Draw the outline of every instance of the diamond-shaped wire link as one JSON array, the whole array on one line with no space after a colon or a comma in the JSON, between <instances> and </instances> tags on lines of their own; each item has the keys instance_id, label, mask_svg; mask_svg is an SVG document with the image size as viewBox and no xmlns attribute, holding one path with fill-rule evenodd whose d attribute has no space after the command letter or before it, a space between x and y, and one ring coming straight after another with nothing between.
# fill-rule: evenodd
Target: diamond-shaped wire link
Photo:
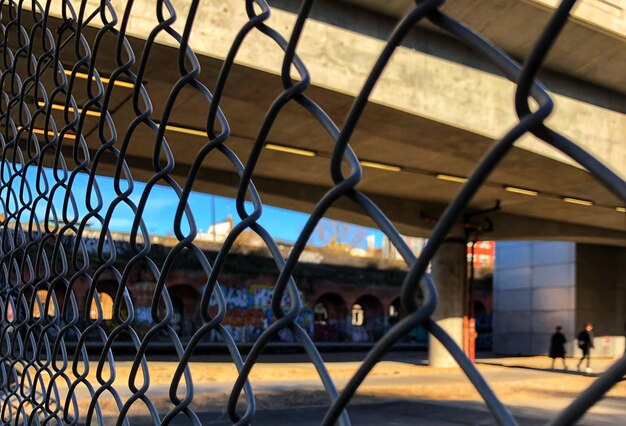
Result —
<instances>
[{"instance_id":1,"label":"diamond-shaped wire link","mask_svg":"<svg viewBox=\"0 0 626 426\"><path fill-rule=\"evenodd\" d=\"M440 11L444 0L422 0L398 23L354 101L345 122L336 124L307 94L311 79L305 63L297 55L297 46L315 1L304 0L288 39L270 25L271 9L265 0L244 0L232 5L245 9L248 18L233 42L213 89L200 82L200 61L188 43L201 1L191 0L182 14L170 0L154 0L152 10L140 11L156 25L139 50L127 33L135 3L130 0L115 7L111 1L65 0L57 2L1 0L0 125L0 207L4 216L0 228L0 422L9 425L44 424L104 424L103 402L117 406L117 424L130 425L128 415L139 406L152 417L153 424L166 424L182 415L192 424L202 424L192 405L195 388L189 362L202 340L213 334L224 341L238 373L226 409L233 424L251 424L255 413L254 390L247 377L261 354L278 334L288 330L302 347L319 374L330 402L323 425L351 424L345 408L365 378L392 345L418 325L424 326L452 354L500 424L517 424L452 338L431 319L437 303L437 288L425 270L441 243L481 185L519 138L530 133L575 160L626 204L626 183L600 161L545 123L553 108L552 98L535 76L564 25L575 0L561 2L523 66L474 31ZM499 140L494 143L441 217L420 257L416 258L385 214L358 188L362 169L350 142L374 87L405 35L423 19L474 49L516 85L515 104L519 121ZM407 316L380 339L342 391L338 392L312 339L297 320L303 306L293 272L312 233L329 208L343 197L352 201L387 236L409 267L400 295ZM255 170L277 116L289 104L298 104L325 130L332 145L330 176L334 185L317 203L286 259L273 237L259 222L264 204L254 184ZM238 236L247 230L256 233L271 255L277 275L271 306L275 321L263 331L244 359L223 321L230 313L218 278ZM239 49L250 32L262 35L284 52L281 76L283 90L267 111L244 164L228 145L232 133L221 103ZM200 178L201 165L208 156L218 156L239 176L236 203L239 219L212 261L196 243L198 230L188 198ZM182 185L172 176L176 159L166 136L166 126L183 90L191 90L207 104L206 137ZM165 284L177 261L192 258L206 278L198 305L202 322L188 342L183 342L174 326L174 304ZM176 45L176 79L157 119L145 79L156 40L162 36ZM175 245L164 254L152 243L145 212L156 185L164 185L178 198L174 226ZM169 405L165 411L150 398L151 380L147 349L164 342L175 354L178 365L169 390ZM554 419L553 424L572 424L626 373L626 358L622 358ZM132 177L133 157L128 154L140 140L151 142L141 150L152 153L148 183L138 186ZM119 209L131 209L135 218L123 252L110 225ZM124 341L133 356L127 386L120 386L113 349ZM134 116L123 122L113 120L115 94L130 87ZM130 297L129 284L140 268L153 299L144 307ZM114 200L106 206L96 175L113 175ZM147 310L152 325L144 331L135 329L135 320ZM114 294L112 313L106 310L104 286ZM115 43L115 58L104 58L102 45ZM97 361L89 358L88 344L103 348ZM97 68L104 60L111 65L106 79ZM97 129L88 128L87 117L98 117ZM86 36L87 25L98 28L95 38ZM106 158L114 158L114 168L104 171ZM88 177L86 189L77 184L80 177ZM98 141L97 148L87 145L87 138ZM417 304L418 288L425 298Z\"/></svg>"}]
</instances>

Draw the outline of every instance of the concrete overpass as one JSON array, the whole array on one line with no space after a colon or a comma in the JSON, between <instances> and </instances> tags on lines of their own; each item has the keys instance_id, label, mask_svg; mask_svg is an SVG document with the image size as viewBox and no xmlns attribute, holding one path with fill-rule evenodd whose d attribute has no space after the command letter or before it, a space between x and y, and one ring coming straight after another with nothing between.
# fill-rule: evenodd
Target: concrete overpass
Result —
<instances>
[{"instance_id":1,"label":"concrete overpass","mask_svg":"<svg viewBox=\"0 0 626 426\"><path fill-rule=\"evenodd\" d=\"M404 234L428 236L434 222L489 146L516 122L513 107L514 85L499 76L492 66L456 40L424 24L413 31L393 57L374 93L351 143L365 168L360 188L375 201ZM487 239L547 239L626 246L626 207L586 172L544 144L528 136L520 140L470 204L470 213L499 205L499 210L488 214L494 225ZM626 73L626 14L621 0L583 0L550 55L541 78L555 94L557 108L548 123L597 155L621 174L626 174ZM341 123L398 17L413 4L407 0L387 1L352 0L348 2L318 1L297 50L311 72L313 87L307 92L337 123ZM301 109L291 103L282 111L269 136L269 144L256 168L254 181L266 204L308 212L332 185L329 174L329 160L333 145L320 125ZM284 53L259 33L252 33L246 40L231 73L222 106L233 133L227 144L245 162L268 106L283 91L278 77ZM555 1L452 0L443 10L474 28L519 59L526 57L549 17ZM200 80L213 88L223 60L238 30L247 20L243 5L223 0L203 3L193 29L191 45L200 56L202 71ZM195 90L186 87L175 106L166 135L177 162L173 175L182 182L199 149L208 141L203 130L209 106ZM434 279L443 290L438 316L453 337L460 340L460 282L464 280L465 245L444 245L433 263ZM145 80L154 108L153 120L158 120L174 82L179 78L175 63L178 44L162 35L153 51ZM239 178L219 154L207 157L195 190L233 197ZM148 180L153 174L151 163L153 136L147 133L134 136L127 157L135 179ZM155 24L152 1L137 1L128 31L137 56L142 49L144 41ZM135 116L130 101L133 85L114 90L112 113L119 134ZM270 26L288 36L300 1L275 0ZM346 201L341 201L329 213L333 218L370 226L369 219ZM115 69L112 37L98 52L97 68L104 77ZM101 144L97 137L98 113L88 117L84 133L92 151ZM173 1L180 15L176 27L182 32L187 5L184 0ZM99 173L111 174L116 160L110 156L99 168ZM85 81L73 90L80 106L86 99ZM70 67L76 60L68 48L62 60ZM88 39L96 37L96 25L85 32ZM62 123L62 111L54 112Z\"/></svg>"},{"instance_id":2,"label":"concrete overpass","mask_svg":"<svg viewBox=\"0 0 626 426\"><path fill-rule=\"evenodd\" d=\"M492 142L514 124L513 85L494 73L491 66L457 41L425 25L415 29L395 55L374 94L351 144L365 167L360 189L371 196L405 234L428 236L434 219L460 188L459 178L465 178ZM542 143L529 136L520 141L473 200L470 209L486 209L500 201L500 211L489 214L494 224L490 239L556 239L626 246L626 215L620 202L585 172ZM550 56L542 79L555 94L557 108L549 123L596 154L621 174L626 173L626 97L626 46L623 5L619 0L603 1L583 1ZM352 0L348 3L321 1L316 4L298 51L310 70L314 87L307 92L340 125L393 25L412 2ZM331 142L319 125L297 106L289 105L281 114L268 140L274 145L305 149L304 155L266 149L256 170L255 182L265 203L308 212L331 184L328 172ZM221 104L234 133L227 144L245 161L267 107L282 90L278 76L283 53L263 37L253 32L244 44ZM444 10L482 33L516 57L524 58L550 15L552 1L481 1L449 1ZM191 37L193 49L201 55L201 80L211 88L234 36L246 19L244 8L227 1L203 2ZM192 89L184 89L169 124L193 132L168 131L166 136L176 156L176 177L182 181L197 151L207 140L202 134L208 107ZM173 39L162 37L153 54L145 81L155 108L154 119L158 120L171 87L178 77ZM196 190L233 196L239 179L218 154L207 158ZM137 56L155 21L139 11L152 9L147 0L136 3L128 30ZM128 156L136 179L150 178L151 135L132 141ZM288 36L299 1L276 0L269 24ZM132 89L121 87L114 91L113 118L121 134L134 114L129 100ZM329 212L334 218L365 225L370 222L348 202L340 202ZM115 68L112 38L98 54L98 68L104 77ZM96 149L98 115L87 117L88 143ZM182 0L177 2L180 18L176 25L182 30L186 9ZM105 159L100 172L110 174L113 158ZM72 65L71 49L62 60ZM89 27L87 37L94 37L96 29Z\"/></svg>"}]
</instances>

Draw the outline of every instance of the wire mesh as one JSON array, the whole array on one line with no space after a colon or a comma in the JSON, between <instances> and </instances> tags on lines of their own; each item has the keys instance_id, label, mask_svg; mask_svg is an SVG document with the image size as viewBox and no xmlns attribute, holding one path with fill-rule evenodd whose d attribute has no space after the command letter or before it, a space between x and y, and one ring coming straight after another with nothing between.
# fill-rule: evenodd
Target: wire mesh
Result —
<instances>
[{"instance_id":1,"label":"wire mesh","mask_svg":"<svg viewBox=\"0 0 626 426\"><path fill-rule=\"evenodd\" d=\"M167 424L182 415L191 424L202 424L193 403L194 387L189 363L201 340L212 332L221 336L238 371L226 408L232 424L251 424L256 410L254 390L248 378L259 356L278 333L289 330L315 366L330 402L323 424L351 424L345 408L369 372L397 341L420 324L439 340L459 364L500 424L517 423L452 338L431 318L438 304L437 287L426 272L428 263L483 182L521 136L530 133L572 158L626 203L626 183L600 161L545 123L554 108L550 95L536 77L542 63L565 24L575 1L561 1L523 66L474 31L441 11L444 0L421 0L396 26L355 99L346 120L339 126L306 92L311 80L305 63L297 56L297 46L315 1L304 0L288 39L267 22L272 10L264 0L249 0L235 3L246 10L248 19L232 43L213 89L199 81L200 61L188 43L201 1L189 1L183 15L169 0L155 0L147 13L157 22L139 52L127 34L135 2L130 0L116 8L110 0L52 2L1 0L2 61L0 115L2 156L0 190L2 207L0 313L0 414L3 424L105 424L102 404L114 402L118 412L117 424L130 425L128 415L136 404L145 407L154 424ZM359 159L349 144L372 91L393 54L411 29L424 19L479 52L516 86L515 107L519 121L499 140L493 144L439 220L423 252L417 259L383 211L358 188L362 175ZM313 231L330 207L343 197L350 200L379 227L410 267L399 294L408 317L393 326L376 344L341 392L337 390L313 341L296 319L303 307L293 272ZM284 258L274 237L259 223L263 205L253 181L256 167L278 115L289 104L298 104L325 130L333 144L330 173L334 186L319 200L288 256ZM283 51L281 79L284 90L269 107L245 163L229 147L231 129L220 104L238 52L248 33L260 33ZM260 334L245 359L223 321L229 314L219 276L238 236L247 229L256 233L270 252L278 274L272 297L273 323ZM213 261L196 245L198 230L189 198L207 156L218 155L238 175L236 204L240 222L231 230ZM183 89L191 89L208 104L206 139L181 186L172 176L176 160L166 137L166 126ZM180 257L191 256L206 276L199 304L202 322L188 342L183 342L173 326L174 306L165 282ZM145 214L150 195L157 184L167 186L177 197L174 233L177 243L167 251L162 262L156 259ZM157 120L144 77L157 39L165 35L177 45L176 71L178 76ZM150 398L150 372L146 352L164 335L179 364L169 386L169 403L165 411ZM626 358L620 359L553 420L553 424L570 424L580 417L626 373ZM138 334L133 324L138 312L127 288L135 266L142 264L151 276L150 329ZM141 131L150 135L150 177L144 186L138 187L132 177L132 159L127 153ZM120 205L135 213L127 249L131 253L122 265L118 260L119 248L110 226ZM114 346L123 338L129 340L134 355L126 390L116 380ZM113 100L124 85L132 88L133 115L126 124L113 121ZM113 312L106 312L99 286L103 275L115 279ZM104 44L115 42L114 68L106 78L98 71ZM106 206L96 175L113 175L114 200ZM88 249L90 228L95 223L99 230L95 255ZM90 360L87 346L95 341L103 347L98 360ZM105 170L102 158L113 155L115 168ZM96 114L98 129L89 130L85 120ZM84 35L87 25L98 27L94 40ZM87 188L78 188L78 176L88 176ZM100 141L95 150L88 146L87 136ZM78 206L85 206L88 213L80 218ZM109 315L114 327L103 325ZM418 304L418 288L425 297Z\"/></svg>"}]
</instances>

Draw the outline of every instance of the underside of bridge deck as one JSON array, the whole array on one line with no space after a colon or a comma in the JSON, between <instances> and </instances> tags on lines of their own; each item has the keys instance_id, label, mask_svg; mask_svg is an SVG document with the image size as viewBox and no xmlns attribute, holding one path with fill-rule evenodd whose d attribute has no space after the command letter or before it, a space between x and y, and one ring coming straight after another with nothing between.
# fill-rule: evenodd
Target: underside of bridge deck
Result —
<instances>
[{"instance_id":1,"label":"underside of bridge deck","mask_svg":"<svg viewBox=\"0 0 626 426\"><path fill-rule=\"evenodd\" d=\"M465 178L493 143L493 139L455 126L373 102L367 108L350 143L364 166L360 189L371 196L403 233L426 237L448 202L457 194ZM626 214L616 209L622 207L618 200L585 171L572 165L520 148L513 148L470 203L469 213L498 206L499 210L489 213L489 223L481 217L474 219L475 224L490 231L488 239L555 239L619 245L626 245ZM278 146L264 151L256 168L254 181L265 203L305 212L310 211L331 185L329 170L333 143L320 124L295 103L290 103L281 111L267 141ZM280 78L270 73L236 64L231 72L221 105L230 125L231 134L226 144L245 162L253 145L267 109L283 89ZM172 176L183 182L198 152L208 141L205 131L209 102L195 90L184 88L175 102L165 136L177 162ZM159 122L172 87L180 76L176 65L177 49L155 44L144 81L152 102L154 121ZM239 178L223 155L216 151L206 157L194 190L228 196L235 196ZM133 134L126 158L135 179L147 180L155 173L152 164L155 137L151 130L140 128ZM312 85L305 93L326 110L330 117L341 126L354 97ZM123 138L130 122L136 116L132 104L133 87L115 87L110 109L119 142ZM370 220L346 200L334 205L328 214L334 218L368 226ZM103 76L115 69L114 39L109 35L101 44L96 65ZM212 89L222 65L222 60L199 55L202 70L199 80ZM98 132L99 114L85 118L83 131L93 157L102 142ZM79 107L88 99L86 80L78 78L73 92ZM116 160L111 154L104 154L97 173L113 175ZM145 46L143 40L136 38L130 40L137 57ZM75 63L72 49L65 49L66 63ZM563 198L591 201L593 205L565 202ZM86 28L85 37L95 38L96 28ZM53 111L58 123L63 123L63 110ZM65 140L64 151L72 153L72 140ZM66 100L59 95L52 103L61 104ZM286 153L281 147L303 149ZM112 132L105 124L105 136Z\"/></svg>"}]
</instances>

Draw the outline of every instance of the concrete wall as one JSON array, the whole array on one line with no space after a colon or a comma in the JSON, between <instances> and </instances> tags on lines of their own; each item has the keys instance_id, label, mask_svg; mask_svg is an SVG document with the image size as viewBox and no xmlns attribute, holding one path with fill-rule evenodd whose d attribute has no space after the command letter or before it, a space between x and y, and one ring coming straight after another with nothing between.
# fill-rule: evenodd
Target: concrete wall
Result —
<instances>
[{"instance_id":1,"label":"concrete wall","mask_svg":"<svg viewBox=\"0 0 626 426\"><path fill-rule=\"evenodd\" d=\"M496 247L496 259L494 273L494 332L493 351L500 354L523 355L548 354L550 336L556 326L561 325L568 340L568 354L572 354L575 333L576 275L576 244L567 242L529 242L497 242Z\"/></svg>"},{"instance_id":2,"label":"concrete wall","mask_svg":"<svg viewBox=\"0 0 626 426\"><path fill-rule=\"evenodd\" d=\"M626 249L620 248L592 245L578 244L576 248L576 256L578 260L576 267L576 330L582 329L586 322L594 323L595 347L592 356L616 356L624 353L624 335L626 331Z\"/></svg>"},{"instance_id":3,"label":"concrete wall","mask_svg":"<svg viewBox=\"0 0 626 426\"><path fill-rule=\"evenodd\" d=\"M550 336L556 326L561 325L568 340L567 349L568 356L580 356L580 352L575 343L575 338L586 322L594 323L595 347L591 357L616 357L624 353L626 340L626 248L558 242L498 242L496 246L496 256L494 272L494 339L493 348L496 353L516 355L533 355L548 354Z\"/></svg>"}]
</instances>

